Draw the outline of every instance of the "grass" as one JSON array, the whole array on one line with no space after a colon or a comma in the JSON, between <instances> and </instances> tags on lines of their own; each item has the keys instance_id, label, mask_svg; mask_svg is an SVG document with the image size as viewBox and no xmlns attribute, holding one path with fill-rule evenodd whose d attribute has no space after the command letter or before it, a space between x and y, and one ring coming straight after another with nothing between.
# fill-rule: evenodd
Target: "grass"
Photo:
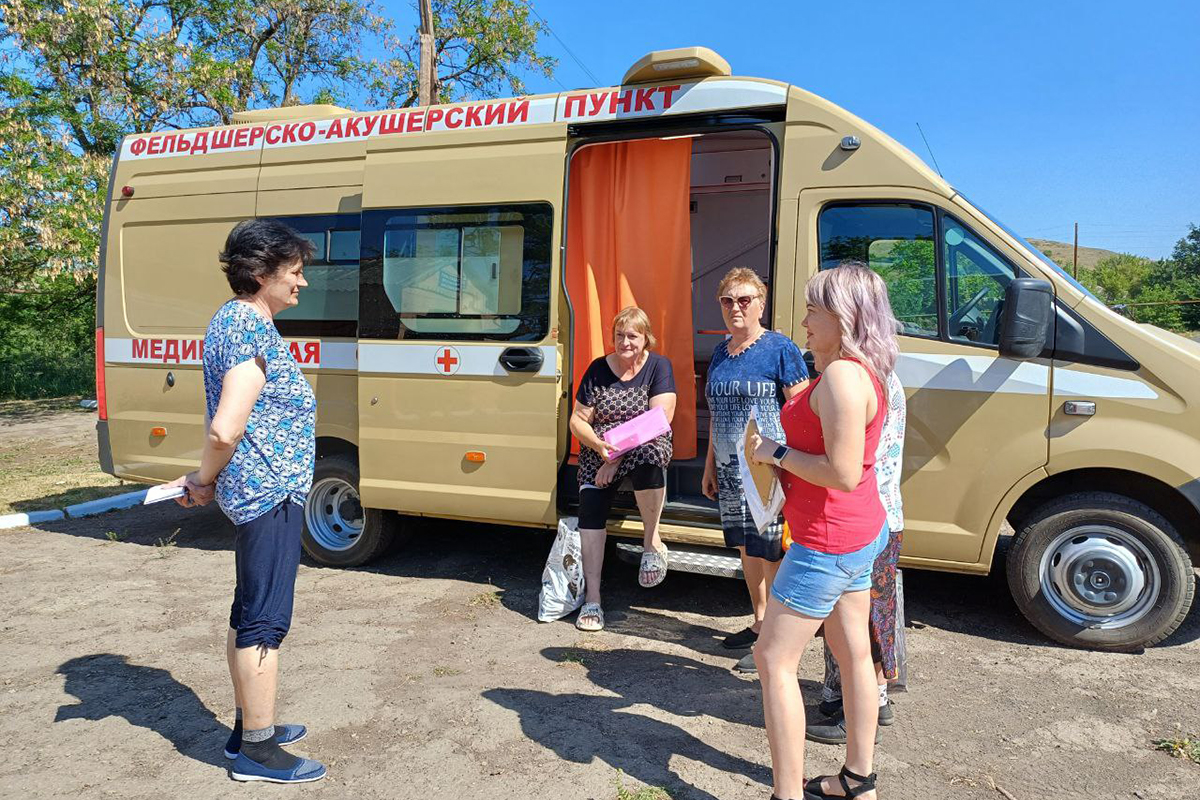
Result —
<instances>
[{"instance_id":1,"label":"grass","mask_svg":"<svg viewBox=\"0 0 1200 800\"><path fill-rule=\"evenodd\" d=\"M156 552L160 558L164 558L174 551L176 544L175 538L181 529L177 528L173 533L169 535L166 539L158 538L155 543Z\"/></svg>"},{"instance_id":2,"label":"grass","mask_svg":"<svg viewBox=\"0 0 1200 800\"><path fill-rule=\"evenodd\" d=\"M125 534L110 530L105 533L106 539L110 542L120 542L125 538Z\"/></svg>"},{"instance_id":3,"label":"grass","mask_svg":"<svg viewBox=\"0 0 1200 800\"><path fill-rule=\"evenodd\" d=\"M1187 736L1178 736L1171 738L1155 740L1153 743L1156 749L1167 753L1174 757L1191 761L1196 764L1200 765L1200 737L1195 734Z\"/></svg>"},{"instance_id":4,"label":"grass","mask_svg":"<svg viewBox=\"0 0 1200 800\"><path fill-rule=\"evenodd\" d=\"M94 434L87 423L94 419L95 412L80 409L77 397L30 401L0 401L0 514L57 509L73 504L131 491L136 487L99 471ZM82 429L74 440L64 438L60 428L64 425ZM88 419L72 419L68 416L77 414Z\"/></svg>"},{"instance_id":5,"label":"grass","mask_svg":"<svg viewBox=\"0 0 1200 800\"><path fill-rule=\"evenodd\" d=\"M624 775L623 771L618 768L616 782L616 800L672 800L670 795L664 788L646 785L633 789L627 788L624 784L622 779Z\"/></svg>"},{"instance_id":6,"label":"grass","mask_svg":"<svg viewBox=\"0 0 1200 800\"><path fill-rule=\"evenodd\" d=\"M498 590L494 589L480 593L471 598L467 604L469 608L492 609L499 607L500 603L500 595Z\"/></svg>"},{"instance_id":7,"label":"grass","mask_svg":"<svg viewBox=\"0 0 1200 800\"><path fill-rule=\"evenodd\" d=\"M436 677L449 677L462 674L462 670L445 666L438 666L433 669L433 675Z\"/></svg>"}]
</instances>

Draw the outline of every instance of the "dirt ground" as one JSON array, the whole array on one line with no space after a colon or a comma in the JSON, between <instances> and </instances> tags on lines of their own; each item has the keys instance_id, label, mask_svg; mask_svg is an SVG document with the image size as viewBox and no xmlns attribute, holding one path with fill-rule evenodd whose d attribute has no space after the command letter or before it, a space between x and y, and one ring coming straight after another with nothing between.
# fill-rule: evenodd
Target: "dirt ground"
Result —
<instances>
[{"instance_id":1,"label":"dirt ground","mask_svg":"<svg viewBox=\"0 0 1200 800\"><path fill-rule=\"evenodd\" d=\"M0 515L61 508L72 504L141 488L121 481L98 470L95 440L96 412L79 408L79 398L62 398L49 400L0 402Z\"/></svg>"},{"instance_id":2,"label":"dirt ground","mask_svg":"<svg viewBox=\"0 0 1200 800\"><path fill-rule=\"evenodd\" d=\"M759 683L735 676L719 638L745 625L748 603L740 582L674 573L655 591L637 588L635 567L610 558L604 576L608 630L585 637L568 621L541 625L534 621L540 572L551 541L548 533L439 522L412 526L412 540L363 570L300 566L294 627L284 646L279 721L305 723L312 734L292 750L326 762L330 778L303 788L234 784L221 751L233 715L222 649L232 583L231 528L215 507L189 511L168 504L0 532L7 556L0 565L0 749L0 797L220 798L296 794L324 798L648 798L657 786L674 798L762 799L771 794ZM881 798L1136 798L1158 800L1200 797L1200 766L1155 750L1153 740L1200 732L1200 615L1197 611L1169 641L1140 654L1105 654L1066 649L1045 641L1014 609L1001 575L979 578L910 571L906 573L911 691L896 696L897 720L877 752ZM810 704L817 700L821 653L811 648L801 667L801 680ZM813 744L809 750L810 770L828 772L840 765L841 748ZM80 453L91 453L92 441L80 432Z\"/></svg>"}]
</instances>

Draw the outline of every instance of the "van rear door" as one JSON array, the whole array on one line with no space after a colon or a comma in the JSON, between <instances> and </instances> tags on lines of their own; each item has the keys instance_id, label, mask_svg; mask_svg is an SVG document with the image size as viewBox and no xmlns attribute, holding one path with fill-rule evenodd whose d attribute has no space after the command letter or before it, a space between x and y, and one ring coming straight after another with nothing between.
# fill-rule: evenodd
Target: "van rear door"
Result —
<instances>
[{"instance_id":1,"label":"van rear door","mask_svg":"<svg viewBox=\"0 0 1200 800\"><path fill-rule=\"evenodd\" d=\"M360 493L364 506L417 514L534 524L554 522L555 478L561 454L558 418L561 393L561 349L558 342L559 254L567 126L553 120L553 99L399 111L368 145L363 195L359 346Z\"/></svg>"}]
</instances>

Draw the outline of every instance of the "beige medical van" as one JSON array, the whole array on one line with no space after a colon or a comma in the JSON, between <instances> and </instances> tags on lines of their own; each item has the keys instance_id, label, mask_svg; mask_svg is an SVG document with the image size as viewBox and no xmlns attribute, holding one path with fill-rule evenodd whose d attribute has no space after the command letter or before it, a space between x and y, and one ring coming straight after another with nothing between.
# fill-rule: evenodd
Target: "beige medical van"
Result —
<instances>
[{"instance_id":1,"label":"beige medical van","mask_svg":"<svg viewBox=\"0 0 1200 800\"><path fill-rule=\"evenodd\" d=\"M569 291L573 219L601 226L614 209L571 196L571 173L587 149L654 140L674 142L686 161L675 186L655 185L682 198L692 273L673 295L671 313L689 315L685 382L695 407L681 412L700 434L677 438L663 526L675 569L730 573L716 509L700 492L707 420L703 388L705 365L724 332L714 289L728 267L749 265L769 285L769 325L803 343L804 287L808 277L848 256L865 260L887 280L902 331L898 373L909 395L903 490L906 525L902 564L910 568L988 574L1006 519L1016 531L1006 561L1013 598L1034 625L1060 643L1127 651L1160 641L1178 627L1192 604L1200 528L1200 345L1120 316L885 134L821 97L777 81L730 76L729 64L705 47L653 52L632 66L620 86L531 97L365 113L319 105L245 112L232 126L127 136L115 161L106 210L97 313L98 437L102 468L123 479L159 483L196 467L204 435L202 337L212 313L230 294L215 257L232 225L247 218L279 218L313 240L317 251L300 304L276 320L318 396L318 462L306 513L305 548L320 564L353 566L375 557L418 516L550 529L577 501L569 427L581 316ZM609 529L627 552L640 527L630 495ZM618 265L614 269L654 270L655 264Z\"/></svg>"}]
</instances>

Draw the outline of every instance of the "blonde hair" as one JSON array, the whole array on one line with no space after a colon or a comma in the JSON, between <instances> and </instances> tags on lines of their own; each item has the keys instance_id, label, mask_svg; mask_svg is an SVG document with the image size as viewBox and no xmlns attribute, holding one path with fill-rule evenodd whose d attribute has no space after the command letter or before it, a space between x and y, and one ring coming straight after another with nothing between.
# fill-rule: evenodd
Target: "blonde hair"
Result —
<instances>
[{"instance_id":1,"label":"blonde hair","mask_svg":"<svg viewBox=\"0 0 1200 800\"><path fill-rule=\"evenodd\" d=\"M649 318L645 311L636 306L628 306L620 311L613 319L612 328L612 337L615 341L618 331L631 327L643 335L646 340L646 351L652 350L657 341L652 332Z\"/></svg>"},{"instance_id":2,"label":"blonde hair","mask_svg":"<svg viewBox=\"0 0 1200 800\"><path fill-rule=\"evenodd\" d=\"M767 292L766 286L757 273L747 267L736 267L729 270L720 281L717 291L718 299L726 294L731 286L742 284L752 286L758 294L759 298L765 301Z\"/></svg>"},{"instance_id":3,"label":"blonde hair","mask_svg":"<svg viewBox=\"0 0 1200 800\"><path fill-rule=\"evenodd\" d=\"M899 351L897 337L899 326L891 308L886 285L882 278L859 261L844 261L834 268L820 271L808 281L806 288L806 302L835 316L839 322L841 334L841 356L856 359L862 362L878 381L884 382L893 370Z\"/></svg>"}]
</instances>

